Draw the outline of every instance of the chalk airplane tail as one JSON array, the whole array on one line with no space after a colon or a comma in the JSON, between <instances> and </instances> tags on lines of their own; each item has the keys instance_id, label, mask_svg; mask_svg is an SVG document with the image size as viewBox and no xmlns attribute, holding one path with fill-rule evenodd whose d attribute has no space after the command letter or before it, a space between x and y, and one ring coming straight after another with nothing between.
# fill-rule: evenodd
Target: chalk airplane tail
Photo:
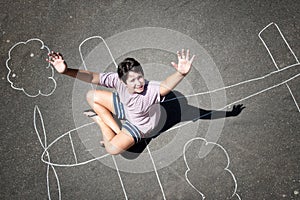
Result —
<instances>
[{"instance_id":1,"label":"chalk airplane tail","mask_svg":"<svg viewBox=\"0 0 300 200\"><path fill-rule=\"evenodd\" d=\"M288 62L288 65L295 64L300 64L300 63L296 55L287 41L285 37L276 23L272 22L271 22L259 32L258 36L262 42L268 52L269 55L276 68L279 69L281 64L282 66L280 67L285 67ZM281 47L283 49L280 49L281 54L285 55L287 55L282 57L278 57L278 53L275 51L278 51L272 44L274 40L276 41L277 45L277 47ZM267 38L263 37L263 34L268 31L273 33L273 37L271 38ZM273 41L269 40L272 39Z\"/></svg>"},{"instance_id":2,"label":"chalk airplane tail","mask_svg":"<svg viewBox=\"0 0 300 200\"><path fill-rule=\"evenodd\" d=\"M50 160L50 156L47 150L47 136L44 124L42 115L40 110L38 106L36 105L34 108L34 128L40 143L42 147L46 152L46 157L49 163L51 163ZM48 199L51 199L50 184L49 173L50 175L50 170L51 168L54 175L55 175L56 183L58 191L58 196L59 200L61 199L61 193L59 179L55 169L53 165L49 164L47 166L46 178L47 180L47 185ZM37 123L40 123L40 125L38 128ZM43 141L42 139L43 137Z\"/></svg>"},{"instance_id":3,"label":"chalk airplane tail","mask_svg":"<svg viewBox=\"0 0 300 200\"><path fill-rule=\"evenodd\" d=\"M277 69L278 70L287 66L287 65L291 66L292 65L300 65L300 64L299 60L284 36L279 27L276 23L272 22L271 22L259 32L258 36L266 49L274 65ZM293 89L287 84L289 83L285 83L286 86L293 99L294 102L299 112L300 112L300 108L298 103L299 99L297 100L293 93ZM277 49L280 48L280 51ZM265 37L268 36L270 37Z\"/></svg>"}]
</instances>

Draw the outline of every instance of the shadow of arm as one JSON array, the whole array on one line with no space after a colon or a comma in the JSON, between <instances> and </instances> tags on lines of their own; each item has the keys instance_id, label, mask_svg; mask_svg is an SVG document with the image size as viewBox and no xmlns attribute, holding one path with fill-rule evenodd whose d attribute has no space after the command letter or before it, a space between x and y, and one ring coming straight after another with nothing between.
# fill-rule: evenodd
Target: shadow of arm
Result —
<instances>
[{"instance_id":1,"label":"shadow of arm","mask_svg":"<svg viewBox=\"0 0 300 200\"><path fill-rule=\"evenodd\" d=\"M226 111L210 110L206 110L199 108L199 110L200 114L199 119L218 119L228 117L234 117L239 115L245 107L244 108L243 104L238 104L240 105L234 105L231 111Z\"/></svg>"},{"instance_id":2,"label":"shadow of arm","mask_svg":"<svg viewBox=\"0 0 300 200\"><path fill-rule=\"evenodd\" d=\"M231 111L210 110L206 110L201 108L197 108L193 106L186 105L183 110L182 115L181 121L188 121L192 120L195 121L199 119L208 120L218 119L228 117L234 117L239 115L245 107L244 108L243 104L238 104L240 105L234 105Z\"/></svg>"}]
</instances>

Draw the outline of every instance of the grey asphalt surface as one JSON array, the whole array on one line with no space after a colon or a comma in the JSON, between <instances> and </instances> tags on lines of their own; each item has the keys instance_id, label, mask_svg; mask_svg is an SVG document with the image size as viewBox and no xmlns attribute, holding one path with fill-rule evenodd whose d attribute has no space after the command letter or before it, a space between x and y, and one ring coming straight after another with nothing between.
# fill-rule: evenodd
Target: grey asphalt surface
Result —
<instances>
[{"instance_id":1,"label":"grey asphalt surface","mask_svg":"<svg viewBox=\"0 0 300 200\"><path fill-rule=\"evenodd\" d=\"M46 146L62 135L92 121L82 115L83 110L88 108L84 95L91 87L87 84L55 72L53 77L57 85L45 76L51 74L51 68L36 68L43 65L46 49L40 50L40 43L30 44L30 50L20 45L9 54L11 48L19 42L25 42L33 38L39 38L49 49L62 52L69 66L73 68L84 68L78 47L88 37L99 35L108 40L117 61L127 56L136 57L145 67L146 77L150 80L162 80L173 72L169 62L176 60L175 52L167 49L179 48L190 48L198 53L197 46L184 42L185 37L167 32L160 33L157 29L174 31L192 39L203 48L197 56L192 71L176 89L177 95L188 95L211 90L210 85L226 86L263 76L277 69L258 35L261 30L272 22L276 23L293 51L295 56L289 51L274 24L262 34L280 69L298 63L295 57L300 56L300 1L292 1L184 1L131 1L120 0L106 1L47 1L43 0L37 1L5 1L0 2L1 68L0 72L1 96L0 156L1 164L1 180L0 199L48 199L57 199L71 199L200 199L204 196L208 199L300 199L300 147L299 143L300 113L294 101L300 103L299 77L264 92L261 91L283 82L299 73L299 64L293 67L257 81L251 82L228 89L219 95L225 95L226 104L216 95L205 95L179 100L181 120L179 124L190 123L180 128L170 130L153 139L140 155L134 159L124 156L107 156L102 148L97 145L102 135L95 124L72 131L71 140L69 135L63 137L49 149L50 163L63 164L76 164L72 149L73 145L78 163L105 155L101 159L80 166L62 167L44 163L41 158L44 151L42 145ZM107 52L99 41L86 42L82 52L89 69L104 71L115 70ZM234 105L242 104L246 107L239 115L229 117L224 116L219 119L204 119L191 121L205 110L214 110L237 101ZM51 96L30 97L20 90L13 89L7 78L9 72L6 61L12 56L8 65L14 69L9 76L18 87L26 87L30 93L38 88L48 94L53 90ZM140 28L146 35L130 35L122 38L122 33ZM144 43L142 47L134 46L131 37ZM43 129L38 110L42 115L47 142L45 142ZM50 195L47 193L47 167L49 167L49 183ZM219 74L221 78L216 81L208 75ZM156 27L153 33L147 32L147 27ZM60 190L58 190L54 169L57 174ZM259 92L261 93L245 100L238 101ZM233 105L224 110L232 111ZM37 131L41 137L41 143L37 136ZM34 119L38 127L34 127ZM45 156L43 161L49 161ZM222 84L216 83L221 80Z\"/></svg>"}]
</instances>

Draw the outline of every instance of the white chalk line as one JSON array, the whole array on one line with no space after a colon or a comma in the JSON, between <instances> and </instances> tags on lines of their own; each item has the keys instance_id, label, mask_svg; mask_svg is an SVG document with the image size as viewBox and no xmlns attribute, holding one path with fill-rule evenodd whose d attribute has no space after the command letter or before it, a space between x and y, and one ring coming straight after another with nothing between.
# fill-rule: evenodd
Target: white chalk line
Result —
<instances>
[{"instance_id":1,"label":"white chalk line","mask_svg":"<svg viewBox=\"0 0 300 200\"><path fill-rule=\"evenodd\" d=\"M59 167L71 167L83 165L91 162L97 160L107 157L110 154L106 154L104 155L87 161L74 164L59 164L44 160L45 153L46 154L48 154L48 149L53 145L59 140L67 135L71 135L71 134L76 132L76 130L80 129L87 126L94 124L95 122L88 123L68 131L57 138L47 146L44 146L44 145L38 132L36 125L36 112L38 112L40 117L44 135L45 141L45 145L46 143L46 134L44 126L44 123L40 110L36 104L34 111L34 127L39 140L44 150L41 156L41 161L48 165ZM76 156L76 154L73 150L73 155L75 154Z\"/></svg>"},{"instance_id":2,"label":"white chalk line","mask_svg":"<svg viewBox=\"0 0 300 200\"><path fill-rule=\"evenodd\" d=\"M73 153L75 160L76 165L78 162L76 154L74 147L74 146L70 132L69 131L69 135L68 133L70 141Z\"/></svg>"},{"instance_id":3,"label":"white chalk line","mask_svg":"<svg viewBox=\"0 0 300 200\"><path fill-rule=\"evenodd\" d=\"M47 138L45 129L43 120L42 115L37 105L34 108L34 128L38 136L39 141L42 147L45 149L47 145ZM36 112L38 112L41 122L41 124L44 136L44 144L42 141L40 136L39 135L36 125Z\"/></svg>"},{"instance_id":4,"label":"white chalk line","mask_svg":"<svg viewBox=\"0 0 300 200\"><path fill-rule=\"evenodd\" d=\"M296 106L299 112L300 112L300 109L298 104L291 90L289 85L286 83L286 85L289 91Z\"/></svg>"},{"instance_id":5,"label":"white chalk line","mask_svg":"<svg viewBox=\"0 0 300 200\"><path fill-rule=\"evenodd\" d=\"M47 168L47 184L48 198L51 199L50 191L49 178L49 165L53 169L57 182L59 195L59 199L61 199L61 193L59 181L56 171L54 167L54 166L61 167L72 167L86 164L106 157L110 155L108 154L104 155L84 162L78 163L77 157L75 151L71 135L71 132L89 125L90 125L96 122L94 122L87 124L81 126L71 130L57 138L48 146L46 145L44 146L38 133L35 122L35 114L34 117L34 126L39 140L44 150L41 157L42 162L43 162L48 165ZM70 140L74 157L75 159L76 164L60 164L52 163L51 164L49 155L48 150L52 145L67 134L69 135ZM81 58L83 62L84 68L87 69L82 55L81 49L81 45L88 40L94 38L100 38L104 42L115 65L117 68L117 65L112 55L110 50L107 45L105 41L102 37L98 36L94 36L84 40L79 46L79 50ZM125 189L123 185L123 182L119 173L118 167L115 161L114 157L112 157L116 167L123 190L126 199L128 199L127 196ZM22 42L15 44L9 51L9 58L6 63L7 63L7 68L9 69L9 73L7 77L9 82L11 83L12 88L13 86L8 77L11 71L8 67L8 62L10 58L10 53L13 48L19 44L24 42ZM41 118L44 135L45 141L46 144L46 134L45 132L43 119ZM42 116L38 107L39 106L35 106L34 114L35 113L37 109L39 114L42 118ZM46 152L48 159L48 161L44 160L44 156ZM56 87L56 83L54 79L53 79L55 83L55 87L53 91L53 92L48 95L47 96L51 95L54 91ZM23 88L24 93L31 97L36 97L37 95L36 96L32 96L27 94ZM53 75L54 73L53 68L51 66L52 72ZM50 52L49 48L45 46L48 50L48 52ZM30 39L26 43L32 40L34 39ZM38 39L40 41L43 43L42 41ZM49 63L48 68L50 65Z\"/></svg>"},{"instance_id":6,"label":"white chalk line","mask_svg":"<svg viewBox=\"0 0 300 200\"><path fill-rule=\"evenodd\" d=\"M261 33L265 30L269 27L269 26L274 25L277 29L288 48L293 55L297 63L295 64L299 64L299 61L297 57L286 40L284 36L276 23L272 22L269 24L264 28L260 31L258 35L263 44L267 50L273 62L278 71L279 69L279 68L271 52L263 39L262 40ZM286 85L288 89L299 112L300 112L300 109L298 104L288 84L286 84Z\"/></svg>"},{"instance_id":7,"label":"white chalk line","mask_svg":"<svg viewBox=\"0 0 300 200\"><path fill-rule=\"evenodd\" d=\"M47 189L48 199L51 200L50 186L49 175L50 166L55 176L57 184L58 198L61 200L61 190L59 178L56 171L54 166L61 167L70 167L82 165L101 159L108 156L109 154L104 155L97 158L92 159L85 162L78 163L71 136L71 133L80 128L93 124L95 122L87 124L86 124L79 127L71 130L65 133L52 142L50 145L47 145L47 140L46 133L44 125L44 123L42 115L38 106L36 105L34 109L34 128L36 132L39 141L41 145L44 149L44 151L41 157L42 162L46 163L47 165L46 179L47 183ZM73 155L75 156L76 164L70 165L71 164L66 165L60 164L56 164L51 162L50 157L48 150L53 144L66 135L70 135L69 136L73 151ZM44 138L45 140L43 145L43 143L40 135L38 129L37 131L36 118L37 113L39 115L43 132ZM43 159L43 158L46 153L47 161Z\"/></svg>"},{"instance_id":8,"label":"white chalk line","mask_svg":"<svg viewBox=\"0 0 300 200\"><path fill-rule=\"evenodd\" d=\"M34 128L38 137L40 143L42 147L42 148L46 149L47 147L47 140L45 128L43 118L39 109L37 105L34 108ZM58 192L58 194L59 200L61 200L61 195L60 182L56 171L53 165L49 164L47 166L46 179L47 183L47 187L48 199L52 200L51 199L50 189L49 176L49 172L50 166L55 176L57 184ZM37 129L36 122L36 118L37 112L40 119L43 132L44 138L44 145L40 137L39 133ZM50 156L48 150L47 153L47 157L49 162L50 162Z\"/></svg>"},{"instance_id":9,"label":"white chalk line","mask_svg":"<svg viewBox=\"0 0 300 200\"><path fill-rule=\"evenodd\" d=\"M87 41L91 39L93 39L97 38L102 40L106 47L113 62L116 68L118 68L118 64L116 63L114 58L112 54L110 49L107 44L103 38L104 37L98 36L92 36L88 38L87 38L83 41L80 43L79 47L79 51L81 59L83 63L84 68L87 70L87 68L84 60L83 57L81 49L81 46Z\"/></svg>"},{"instance_id":10,"label":"white chalk line","mask_svg":"<svg viewBox=\"0 0 300 200\"><path fill-rule=\"evenodd\" d=\"M222 110L227 107L234 104L252 97L276 87L277 87L297 77L298 77L299 73L297 75L279 84L278 84L266 89L239 100L225 106L225 107L219 109L217 110ZM196 96L199 95L206 94L222 90L249 82L261 79L266 77L277 72L271 72L271 73L266 75L266 76L253 79L236 84L222 88L217 89L217 90L200 93L192 95L187 95L186 97ZM112 59L116 67L117 67L117 65L112 55L110 50L105 41L101 36L94 36L89 38L88 38L81 43L79 47L80 55L83 62L85 69L87 69L81 52L81 45L86 41L93 38L101 38L107 48ZM92 159L88 161L73 165L67 165L53 164L42 159L44 163L51 164L54 170L54 166L63 166L68 167L80 165L85 164L92 161L100 159L104 157L108 156L108 154L98 158ZM179 128L190 123L191 122L189 122L176 127L171 128L174 130L175 128ZM292 65L277 71L282 71L290 67L292 67L298 64L299 63ZM160 186L161 184L156 170L156 173ZM287 44L289 48L293 54L295 57L295 55L288 44L287 42ZM123 189L125 196L126 199L127 197L124 187ZM119 176L119 178L122 185L123 183L121 177ZM155 165L154 161L151 155L151 159L155 167ZM268 51L269 53L269 50L265 44L263 40L262 40L264 44ZM150 149L148 149L150 156L151 154ZM199 119L199 117L193 120L193 121ZM163 189L161 185L161 187L164 196L164 194ZM280 30L279 30L281 35L283 36ZM283 37L284 41L286 42L285 38ZM172 129L170 129L166 131L170 131ZM47 148L47 150L50 146L50 144ZM293 98L295 102L295 98L293 97ZM119 174L119 171L117 170L118 174ZM239 195L237 195L239 198L240 199ZM272 56L272 60L274 60L273 58ZM184 97L180 97L178 98L182 98ZM166 100L169 101L171 100ZM204 116L199 116L202 117ZM52 142L51 145L53 144ZM45 151L43 154L44 155ZM117 164L116 167L117 169Z\"/></svg>"},{"instance_id":11,"label":"white chalk line","mask_svg":"<svg viewBox=\"0 0 300 200\"><path fill-rule=\"evenodd\" d=\"M49 146L45 148L44 152L41 157L43 162L52 166L67 167L77 166L86 164L93 161L98 160L105 157L109 156L109 154L107 154L103 156L80 163L63 165L64 164L57 164L46 161L43 159L45 152L49 153L48 152L47 150L57 141L61 138L65 136L67 134L69 134L73 131L92 124L96 122L91 122L93 123L86 124L74 129L62 135L52 142ZM221 108L217 110L222 110L227 107L231 105L235 104L239 102L250 98L264 92L279 86L299 76L300 74L297 74L289 79L282 82L273 86L256 93L248 96L244 98L227 105L222 108ZM191 120L190 122L188 122L179 126L177 126L167 130L166 132L176 129L186 125L192 122ZM157 172L156 170L156 175L161 188L164 196L163 188L161 185L161 183ZM148 147L149 154L153 164L154 167L155 165L154 161L153 159L149 148ZM120 181L121 185L123 182L120 176L119 175ZM202 116L196 118L192 121L199 119L201 117L203 117L203 114ZM41 142L39 135L38 135L40 142ZM126 197L128 195L125 195L125 199Z\"/></svg>"},{"instance_id":12,"label":"white chalk line","mask_svg":"<svg viewBox=\"0 0 300 200\"><path fill-rule=\"evenodd\" d=\"M261 40L263 44L267 50L273 62L277 69L279 69L279 68L275 60L265 42L262 38L261 36L262 32L266 30L266 29L272 25L274 25L277 29L285 43L294 57L298 64L299 62L299 61L297 57L292 49L285 38L283 34L276 23L272 22L269 24L260 31L258 35Z\"/></svg>"},{"instance_id":13,"label":"white chalk line","mask_svg":"<svg viewBox=\"0 0 300 200\"><path fill-rule=\"evenodd\" d=\"M47 146L45 150L47 151L51 146L63 137L70 133L77 131L77 130L93 124L96 122L91 122L86 124L85 124L70 130L56 138L56 139ZM36 106L38 109L38 110L40 109Z\"/></svg>"},{"instance_id":14,"label":"white chalk line","mask_svg":"<svg viewBox=\"0 0 300 200\"><path fill-rule=\"evenodd\" d=\"M163 197L164 200L166 200L166 199L163 187L160 180L156 166L150 150L149 146L145 140L146 145L151 161L154 168L154 169L156 176L157 179L162 193Z\"/></svg>"},{"instance_id":15,"label":"white chalk line","mask_svg":"<svg viewBox=\"0 0 300 200\"><path fill-rule=\"evenodd\" d=\"M43 160L42 161L46 164L47 164L58 167L72 167L81 166L97 160L100 160L104 158L109 156L111 154L107 154L100 156L93 159L92 159L82 162L74 164L59 164L55 163L53 164L50 162Z\"/></svg>"},{"instance_id":16,"label":"white chalk line","mask_svg":"<svg viewBox=\"0 0 300 200\"><path fill-rule=\"evenodd\" d=\"M220 88L218 88L214 90L202 92L197 93L189 95L184 95L172 98L164 101L165 102L167 102L183 98L186 98L198 96L208 94L214 93L219 91L224 90L231 88L248 83L255 81L261 80L266 78L272 75L279 73L288 69L296 66L299 65L298 62L297 64L293 64L278 70L273 71L267 74L260 77L255 78L247 80L234 84Z\"/></svg>"},{"instance_id":17,"label":"white chalk line","mask_svg":"<svg viewBox=\"0 0 300 200\"><path fill-rule=\"evenodd\" d=\"M84 150L90 152L95 150L97 148L92 148L94 149L88 149Z\"/></svg>"},{"instance_id":18,"label":"white chalk line","mask_svg":"<svg viewBox=\"0 0 300 200\"><path fill-rule=\"evenodd\" d=\"M217 146L223 150L226 156L227 160L227 164L224 170L230 173L234 181L234 185L235 185L234 191L231 197L235 196L236 195L240 200L240 196L236 193L237 191L237 181L234 175L230 169L229 171L230 160L229 156L227 152L224 147L217 143L213 142L208 142L205 138L197 137L195 138L194 138L185 143L183 150L183 153L184 161L187 167L187 169L185 173L185 177L190 186L194 189L201 195L203 199L205 199L205 195L194 186L189 180L187 175L190 170L190 168L187 162L185 152L186 154L186 151L187 145L195 140L201 140L205 142L205 145L212 144Z\"/></svg>"},{"instance_id":19,"label":"white chalk line","mask_svg":"<svg viewBox=\"0 0 300 200\"><path fill-rule=\"evenodd\" d=\"M57 187L59 200L61 200L61 191L60 182L56 171L54 167L55 166L49 165L47 165L47 176L46 174L47 184L48 198L51 200L50 188L49 179L49 167L51 167L54 173L57 183ZM49 159L50 161L50 156Z\"/></svg>"},{"instance_id":20,"label":"white chalk line","mask_svg":"<svg viewBox=\"0 0 300 200\"><path fill-rule=\"evenodd\" d=\"M252 97L257 95L261 93L269 90L279 86L283 84L286 84L290 92L297 107L300 113L299 107L287 83L288 81L292 80L300 75L300 74L298 74L287 80L268 88L244 98L234 102L220 109L222 110L227 107L233 104L235 104L243 100L245 100ZM237 182L235 177L233 173L228 169L230 162L228 154L225 149L220 145L219 144L210 142L212 144L218 145L225 153L228 160L228 164L225 169L226 170L231 174L235 183L235 189L233 194L232 197L235 195L239 198L237 199L241 199L241 197L236 193L237 187ZM196 139L197 139L196 137L185 144L184 149L184 160L188 169L185 174L186 179L189 184L201 195L203 199L205 198L204 194L197 189L189 180L187 176L188 171L190 171L190 169L187 163L185 155L185 149L187 144L192 141ZM278 71L283 71L279 69L270 51L263 40L260 36L261 32L265 30L268 26L272 24L272 23L265 27L259 34L259 36L272 59ZM297 58L287 42L286 41L283 35L277 25L275 23L275 25L280 33L282 38L283 38L289 49L291 51L295 58L298 63L295 64L288 67L294 66L299 64L299 62ZM202 140L204 140L208 145L208 143L205 138L197 138ZM185 125L189 124L187 123L183 124ZM180 126L176 127L179 128ZM175 126L174 129L176 128Z\"/></svg>"},{"instance_id":21,"label":"white chalk line","mask_svg":"<svg viewBox=\"0 0 300 200\"><path fill-rule=\"evenodd\" d=\"M86 70L88 70L84 59L82 54L81 47L85 42L91 39L101 39L105 45L112 60L116 68L118 68L118 66L110 50L110 49L104 39L100 36L92 36L88 38L87 38L83 41L80 43L79 47L79 51L82 62L85 69ZM113 155L110 156L112 157L119 179L119 180L121 184L125 198L126 200L128 199L126 191L124 186L123 183L119 170L117 163ZM91 88L94 89L93 84L90 83Z\"/></svg>"},{"instance_id":22,"label":"white chalk line","mask_svg":"<svg viewBox=\"0 0 300 200\"><path fill-rule=\"evenodd\" d=\"M45 94L41 92L41 90L40 89L37 95L32 95L31 95L26 92L24 88L18 88L14 86L12 81L9 78L10 72L11 74L11 70L9 67L8 63L11 58L11 51L17 46L21 44L27 44L28 42L36 40L40 42L42 45L41 49L42 49L46 48L49 54L50 52L50 50L46 45L45 46L43 41L37 38L33 38L31 39L30 39L25 42L19 42L15 44L9 49L8 54L9 58L6 61L6 67L9 71L7 75L7 80L10 84L12 88L16 90L20 90L23 91L26 96L31 97L33 98L38 96L39 95L45 96L49 96L52 95L55 90L57 86L57 84L54 78L54 70L52 66L51 66L49 62L48 65L46 68L51 68L52 73L51 77L47 77L50 79L54 82L54 88L49 94Z\"/></svg>"},{"instance_id":23,"label":"white chalk line","mask_svg":"<svg viewBox=\"0 0 300 200\"><path fill-rule=\"evenodd\" d=\"M277 84L265 89L253 94L239 100L233 102L221 108L215 110L218 111L222 110L232 105L236 104L240 102L248 99L252 97L257 96L257 95L272 89L284 84L296 78L300 75L300 73L299 73L294 76L278 84ZM177 126L175 126L165 131L166 132L168 132L175 129L180 128L197 120L205 116L210 115L213 111L212 112L205 114L195 118L192 120Z\"/></svg>"},{"instance_id":24,"label":"white chalk line","mask_svg":"<svg viewBox=\"0 0 300 200\"><path fill-rule=\"evenodd\" d=\"M48 153L48 149L59 140L67 135L72 133L81 128L94 124L96 122L90 122L92 123L85 124L76 128L73 129L63 134L57 138L49 145L44 149L44 151L41 156L41 160L46 164L48 164L59 167L69 167L80 166L94 161L97 160L104 158L110 155L111 154L106 154L99 157L82 162L77 163L73 164L62 164L52 163L45 160L44 161L44 156L47 151Z\"/></svg>"},{"instance_id":25,"label":"white chalk line","mask_svg":"<svg viewBox=\"0 0 300 200\"><path fill-rule=\"evenodd\" d=\"M126 200L128 200L127 194L122 180L118 167L118 165L117 164L114 156L112 156L113 161L116 168L119 179L121 184L124 195Z\"/></svg>"},{"instance_id":26,"label":"white chalk line","mask_svg":"<svg viewBox=\"0 0 300 200\"><path fill-rule=\"evenodd\" d=\"M208 94L223 90L237 86L254 81L260 80L265 78L269 76L288 69L292 67L296 66L300 64L295 54L290 47L280 30L276 24L275 25L280 33L281 35L281 36L287 45L289 49L293 55L297 62L297 63L290 65L280 69L281 68L278 68L276 63L269 49L260 35L266 28L273 24L274 23L271 23L262 30L259 34L259 36L261 40L268 52L271 57L273 62L277 69L277 70L260 77L248 80L221 88L216 89L211 91L202 92L190 95L181 96L166 100L165 102L171 101L182 98L187 98L201 95ZM300 111L299 107L293 94L289 86L287 85L288 88L296 105L300 113Z\"/></svg>"},{"instance_id":27,"label":"white chalk line","mask_svg":"<svg viewBox=\"0 0 300 200\"><path fill-rule=\"evenodd\" d=\"M192 97L200 95L207 94L223 90L240 85L254 81L260 80L265 78L273 74L278 73L285 70L295 66L298 64L294 64L289 66L288 66L279 70L279 69L261 77L256 78L248 80L235 84L225 87L216 89L216 90L199 93L191 95L189 95L178 97L164 101L166 102L181 98L185 98ZM109 48L104 39L100 36L94 36L89 38L88 38L81 43L79 47L80 55L84 66L86 70L87 70L81 51L81 46L83 43L84 42L90 39L96 38L100 38L104 43L117 69L117 65L111 52ZM252 97L257 95L270 89L274 88L275 87L271 87L267 89L266 89L251 95L239 100L227 105L222 108L216 110L222 110L232 105ZM182 127L200 118L210 114L211 113L206 113L208 114L203 115L181 125L168 129L166 132ZM160 183L159 177L157 175L158 181ZM149 153L151 153L150 150L151 149L148 149ZM280 83L278 86L281 85ZM295 78L298 76L294 77Z\"/></svg>"},{"instance_id":28,"label":"white chalk line","mask_svg":"<svg viewBox=\"0 0 300 200\"><path fill-rule=\"evenodd\" d=\"M228 88L230 88L239 85L249 82L262 79L267 77L273 74L278 73L281 71L283 71L291 67L297 66L294 63L293 65L283 68L278 71L274 71L264 76L256 78L229 86L222 88L216 89L216 90L199 93L193 95L189 95L189 97L201 95L218 91ZM248 96L225 106L222 108L216 109L218 110L222 110L225 108L242 101L250 98L266 91L272 89L281 85L299 76L299 74L298 74L293 77L280 83L268 88L254 94ZM84 127L95 123L96 122L93 122L86 124L71 130L65 133L53 141L45 150L46 151L56 142L61 138L73 131L77 130ZM191 121L186 123L179 126L176 126L167 130L166 132L169 131L179 128L191 122L200 118L201 117L202 117L206 115L201 115L201 116L196 118ZM51 164L55 166L60 166L60 165L53 163L46 162L47 164ZM171 100L175 100L174 97L173 99L169 99ZM41 144L43 143L40 140ZM179 97L177 98L181 98L183 97Z\"/></svg>"},{"instance_id":29,"label":"white chalk line","mask_svg":"<svg viewBox=\"0 0 300 200\"><path fill-rule=\"evenodd\" d=\"M46 144L46 135L44 127L44 123L39 109L36 105L35 107L34 114L38 109L38 112L41 118L43 130L45 141L45 145L43 145L43 144L37 130L35 120L35 115L34 116L34 126L39 140L41 144L44 149L44 152L42 153L41 160L45 163L47 164L47 184L48 198L51 199L50 191L49 178L49 169L51 165L51 169L52 168L56 178L59 195L59 199L61 199L61 191L58 177L55 169L54 166L65 167L69 167L83 165L93 161L101 159L108 156L109 154L104 155L84 162L78 163L78 162L71 135L71 132L86 126L93 124L94 122L87 124L81 126L67 132L56 139L48 146ZM48 148L49 148L60 139L66 135L68 134L69 136L70 141L72 148L72 149L76 164L66 164L68 165L51 163L50 161L50 157L48 152ZM8 62L10 59L10 53L13 48L21 43L27 44L26 43L28 42L35 39L30 39L32 40L29 40L25 43L24 42L20 42L14 45L9 51L9 58L6 62L6 65L9 71L7 78L13 88L16 89L23 90L23 91L27 96L31 97L35 97L41 94L45 96L49 96L53 93L56 88L56 83L54 79L52 78L54 82L55 83L55 87L53 91L49 94L47 95L42 94L39 90L39 94L34 96L32 95L27 94L24 89L15 88L12 83L9 79L9 75L11 71L9 67L8 66ZM86 66L82 56L81 49L81 45L86 41L92 38L101 38L106 46L112 58L111 52L103 38L99 36L94 37L88 38L81 43L79 47L80 55L82 59L85 68L87 67ZM112 157L116 167L118 174L124 193L126 199L128 199L127 196L117 165L115 161L114 157ZM47 154L48 160L48 161L44 160L43 158L45 153ZM53 78L54 73L53 69L51 66L52 72L52 76ZM50 51L49 48L45 46L47 49L49 54ZM36 39L38 40L43 44L42 40ZM114 64L117 66L117 65L113 59ZM50 65L49 63L48 68Z\"/></svg>"}]
</instances>

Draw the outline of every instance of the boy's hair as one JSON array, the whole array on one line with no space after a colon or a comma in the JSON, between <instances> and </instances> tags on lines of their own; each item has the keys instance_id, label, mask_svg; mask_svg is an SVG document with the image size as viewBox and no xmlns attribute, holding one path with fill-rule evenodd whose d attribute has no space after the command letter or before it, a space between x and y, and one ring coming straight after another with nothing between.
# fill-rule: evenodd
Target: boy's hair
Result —
<instances>
[{"instance_id":1,"label":"boy's hair","mask_svg":"<svg viewBox=\"0 0 300 200\"><path fill-rule=\"evenodd\" d=\"M144 74L143 70L139 62L134 59L135 58L128 58L130 57L126 58L120 63L119 63L117 71L119 77L126 85L126 81L128 77L128 72L131 71L138 73L141 73L143 76Z\"/></svg>"}]
</instances>

